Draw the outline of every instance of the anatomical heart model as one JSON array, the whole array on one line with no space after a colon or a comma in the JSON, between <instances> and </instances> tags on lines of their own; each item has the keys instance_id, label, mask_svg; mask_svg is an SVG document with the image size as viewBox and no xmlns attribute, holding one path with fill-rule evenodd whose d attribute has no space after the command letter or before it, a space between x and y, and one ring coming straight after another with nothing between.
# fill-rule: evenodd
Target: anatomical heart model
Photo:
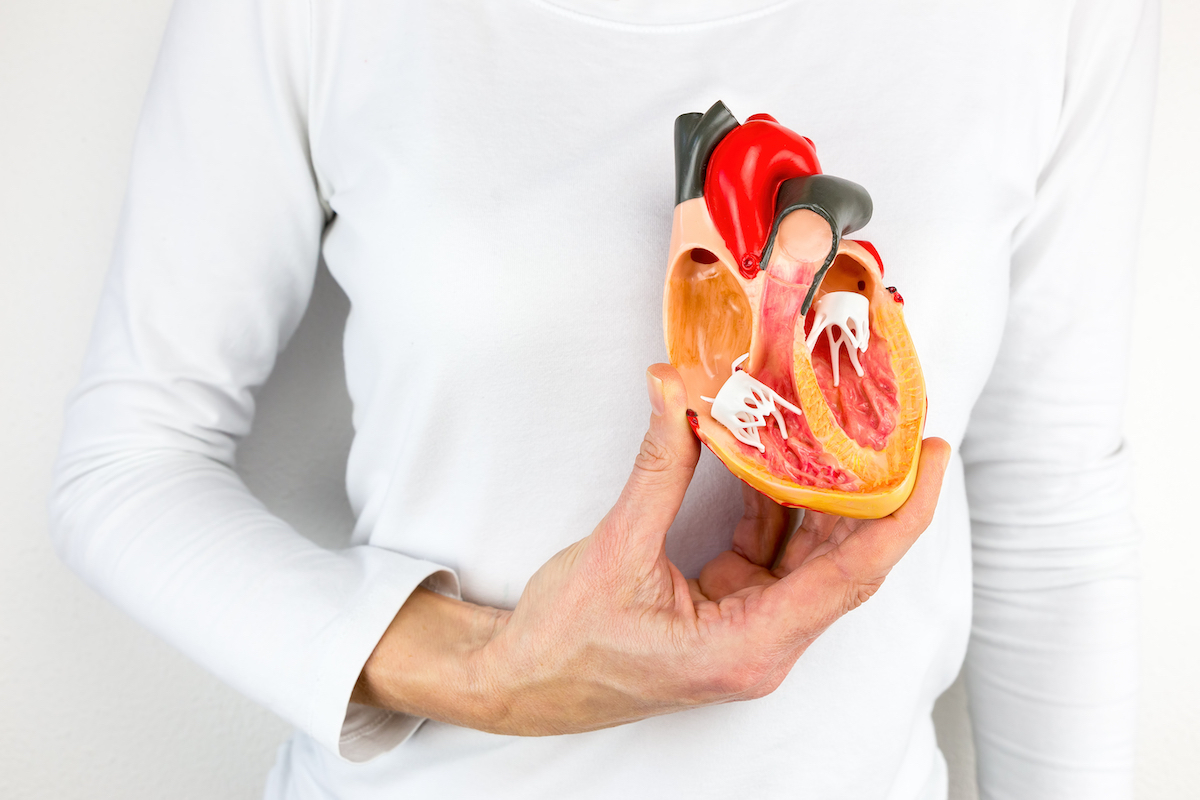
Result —
<instances>
[{"instance_id":1,"label":"anatomical heart model","mask_svg":"<svg viewBox=\"0 0 1200 800\"><path fill-rule=\"evenodd\" d=\"M664 327L670 362L680 371L688 390L690 419L699 438L742 480L783 504L861 518L885 517L906 500L914 484L926 407L924 382L916 353L903 320L903 299L894 287L884 287L882 260L871 243L842 238L867 224L872 212L871 198L860 185L821 173L812 142L761 113L740 124L720 101L707 112L680 115L675 126L677 193L664 299Z\"/></svg>"}]
</instances>

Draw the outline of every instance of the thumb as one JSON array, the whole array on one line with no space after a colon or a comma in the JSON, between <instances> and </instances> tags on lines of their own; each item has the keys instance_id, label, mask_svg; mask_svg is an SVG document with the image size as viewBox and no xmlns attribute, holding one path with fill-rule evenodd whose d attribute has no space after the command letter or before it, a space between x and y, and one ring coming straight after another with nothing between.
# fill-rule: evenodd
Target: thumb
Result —
<instances>
[{"instance_id":1,"label":"thumb","mask_svg":"<svg viewBox=\"0 0 1200 800\"><path fill-rule=\"evenodd\" d=\"M632 472L617 502L606 519L606 531L625 540L625 546L645 554L657 553L679 509L699 458L699 445L687 417L687 391L682 379L674 368L666 364L655 364L647 370L647 384L652 411L650 425L634 463Z\"/></svg>"}]
</instances>

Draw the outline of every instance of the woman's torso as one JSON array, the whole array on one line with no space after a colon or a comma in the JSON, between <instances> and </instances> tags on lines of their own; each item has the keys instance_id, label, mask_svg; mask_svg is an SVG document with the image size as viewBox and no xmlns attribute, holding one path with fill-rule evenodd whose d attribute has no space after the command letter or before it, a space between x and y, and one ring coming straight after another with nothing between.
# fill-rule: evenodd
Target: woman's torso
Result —
<instances>
[{"instance_id":1,"label":"woman's torso","mask_svg":"<svg viewBox=\"0 0 1200 800\"><path fill-rule=\"evenodd\" d=\"M309 103L311 147L318 180L334 214L323 253L353 305L346 332L346 368L357 428L347 483L359 522L355 538L445 564L459 572L465 599L511 608L530 575L552 554L589 532L618 495L641 439L648 411L642 372L663 359L661 292L672 211L672 119L723 99L739 118L763 111L815 141L824 171L863 184L874 198L875 218L859 235L878 246L891 282L900 288L929 389L928 433L959 443L1000 341L1006 307L1010 237L1029 204L1058 119L1066 36L1065 9L1035 5L749 3L741 16L725 16L715 3L631 4L608 0L569 3L314 2ZM344 763L302 735L284 747L268 793L280 797L527 797L700 796L919 798L943 796L945 777L928 713L959 669L971 621L969 530L960 463L953 463L936 520L870 603L838 622L811 647L779 690L763 700L702 709L583 735L530 739L503 737L427 722L407 743L366 764ZM727 546L740 508L740 485L707 453L670 535L668 552L688 575Z\"/></svg>"}]
</instances>

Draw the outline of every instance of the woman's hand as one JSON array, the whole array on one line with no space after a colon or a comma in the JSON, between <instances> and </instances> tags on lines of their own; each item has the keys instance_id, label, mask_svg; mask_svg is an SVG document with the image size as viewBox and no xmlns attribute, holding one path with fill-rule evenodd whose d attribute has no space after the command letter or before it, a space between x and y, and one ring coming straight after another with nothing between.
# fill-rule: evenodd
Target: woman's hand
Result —
<instances>
[{"instance_id":1,"label":"woman's hand","mask_svg":"<svg viewBox=\"0 0 1200 800\"><path fill-rule=\"evenodd\" d=\"M657 364L647 373L654 414L631 476L616 504L590 535L557 554L533 576L512 612L484 608L420 591L405 604L364 669L353 699L492 732L531 735L579 732L612 726L689 707L764 696L777 687L809 644L835 620L868 599L931 520L949 453L948 444L936 438L924 442L916 488L907 503L884 520L861 521L808 512L799 530L787 541L787 511L753 490L745 489L746 511L734 534L733 548L706 565L699 579L688 582L666 556L665 537L683 499L700 451L686 418L686 389L673 368Z\"/></svg>"}]
</instances>

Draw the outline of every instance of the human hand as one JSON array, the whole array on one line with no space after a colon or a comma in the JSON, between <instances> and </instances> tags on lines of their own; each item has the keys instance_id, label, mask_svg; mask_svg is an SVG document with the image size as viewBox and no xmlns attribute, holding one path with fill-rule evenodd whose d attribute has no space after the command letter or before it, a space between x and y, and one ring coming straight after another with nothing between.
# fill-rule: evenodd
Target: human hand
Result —
<instances>
[{"instance_id":1,"label":"human hand","mask_svg":"<svg viewBox=\"0 0 1200 800\"><path fill-rule=\"evenodd\" d=\"M910 500L890 516L879 519L856 519L808 510L790 538L788 510L747 485L743 485L744 512L734 534L730 548L705 565L699 577L690 581L693 597L699 600L715 600L769 585L821 558L838 562L851 561L864 567L874 566L875 574L859 571L857 579L861 596L851 607L864 603L882 583L888 572L927 525L933 511L950 449L944 439L924 439L917 485ZM934 468L930 460L936 462L937 482L928 495L918 496L923 480L933 480L926 472Z\"/></svg>"},{"instance_id":2,"label":"human hand","mask_svg":"<svg viewBox=\"0 0 1200 800\"><path fill-rule=\"evenodd\" d=\"M708 564L697 581L688 582L666 556L665 539L691 478L700 450L686 418L686 390L676 371L667 365L656 365L647 372L654 414L631 476L616 504L590 535L555 555L533 576L512 612L483 608L422 592L406 605L366 666L354 699L498 733L536 735L590 731L690 707L764 696L776 688L809 644L836 619L866 601L931 520L950 449L944 441L926 440L913 497L890 517L868 522L810 513L796 535L785 543L787 511L748 489L745 515L735 531L733 549Z\"/></svg>"},{"instance_id":3,"label":"human hand","mask_svg":"<svg viewBox=\"0 0 1200 800\"><path fill-rule=\"evenodd\" d=\"M558 554L534 575L513 612L500 619L481 659L502 703L489 728L508 733L541 734L587 731L694 706L762 696L776 688L808 645L839 617L868 599L931 520L949 451L947 443L934 439L926 442L916 489L908 502L887 519L863 521L809 512L799 530L785 543L787 511L747 486L745 515L735 530L733 548L709 564L697 581L688 582L666 556L665 535L681 504L698 457L698 447L686 418L686 390L674 369L658 364L648 372L652 401L660 383L662 396L630 478L616 505L590 535Z\"/></svg>"}]
</instances>

